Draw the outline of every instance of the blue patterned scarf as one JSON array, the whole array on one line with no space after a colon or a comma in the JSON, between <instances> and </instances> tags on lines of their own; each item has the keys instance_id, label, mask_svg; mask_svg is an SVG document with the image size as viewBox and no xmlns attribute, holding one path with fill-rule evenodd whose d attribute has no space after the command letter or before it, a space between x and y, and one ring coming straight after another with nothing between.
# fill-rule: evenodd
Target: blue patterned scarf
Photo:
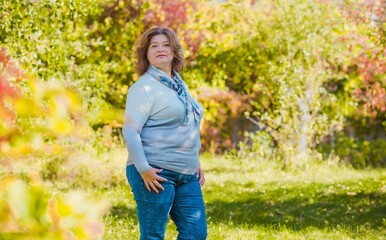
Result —
<instances>
[{"instance_id":1,"label":"blue patterned scarf","mask_svg":"<svg viewBox=\"0 0 386 240\"><path fill-rule=\"evenodd\" d=\"M185 112L184 125L188 124L189 118L189 113L192 112L194 117L195 123L198 124L200 123L203 114L203 110L197 101L194 100L188 91L185 83L177 72L173 70L172 76L173 75L172 79L168 76L161 70L153 65L149 65L147 72L149 74L156 79L169 88L173 90L177 93L179 99L181 100L185 107Z\"/></svg>"}]
</instances>

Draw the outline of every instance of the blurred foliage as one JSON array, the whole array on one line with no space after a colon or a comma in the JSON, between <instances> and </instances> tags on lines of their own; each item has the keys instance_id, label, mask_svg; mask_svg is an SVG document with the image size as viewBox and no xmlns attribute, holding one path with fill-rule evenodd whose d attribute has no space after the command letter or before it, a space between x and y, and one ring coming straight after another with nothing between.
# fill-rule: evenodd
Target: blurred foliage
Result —
<instances>
[{"instance_id":1,"label":"blurred foliage","mask_svg":"<svg viewBox=\"0 0 386 240\"><path fill-rule=\"evenodd\" d=\"M89 199L82 193L70 193L62 197L48 194L42 183L33 179L29 182L22 180L33 173L28 172L23 176L15 173L14 166L17 158L25 161L24 166L28 165L27 160L33 155L41 156L56 155L65 155L62 139L67 137L69 141L78 141L85 138L91 130L82 118L81 100L75 92L68 88L63 87L61 83L52 79L43 84L31 74L24 73L3 47L0 51L0 131L0 185L2 190L0 194L0 239L97 239L103 232L103 225L99 219L107 208L107 203ZM59 163L51 161L50 170L41 175L50 174Z\"/></svg>"},{"instance_id":2,"label":"blurred foliage","mask_svg":"<svg viewBox=\"0 0 386 240\"><path fill-rule=\"evenodd\" d=\"M108 106L111 113L116 109L107 104L106 99L117 90L121 96L128 89L123 86L116 90L112 83L116 82L111 73L112 69L122 66L125 56L121 49L111 49L113 44L118 47L121 45L109 42L110 38L104 39L101 35L109 36L108 31L115 32L110 23L111 18L102 16L104 10L102 2L89 0L61 1L14 1L0 3L0 16L2 20L0 27L0 43L8 49L13 57L19 60L27 72L36 74L39 79L49 82L53 79L57 80L65 86L79 90L84 101L87 109L93 109L92 113L104 106ZM110 53L110 49L119 55L120 62L116 63ZM86 117L91 123L96 117L92 115ZM128 40L122 35L122 44ZM128 31L127 35L133 37ZM115 40L119 35L114 35ZM107 5L112 1L106 1Z\"/></svg>"},{"instance_id":3,"label":"blurred foliage","mask_svg":"<svg viewBox=\"0 0 386 240\"><path fill-rule=\"evenodd\" d=\"M253 125L249 123L245 126L245 120L243 113L252 109L248 103L249 97L248 95L243 95L234 91L226 91L213 88L209 88L203 91L202 88L199 97L199 99L206 111L205 116L205 120L202 125L203 130L202 133L202 142L203 150L213 153L221 153L227 151L227 150L237 148L236 143L239 143L242 139L239 133L252 129Z\"/></svg>"},{"instance_id":4,"label":"blurred foliage","mask_svg":"<svg viewBox=\"0 0 386 240\"><path fill-rule=\"evenodd\" d=\"M68 193L63 196L52 196L38 183L28 183L21 179L9 177L0 179L0 185L2 189L0 196L0 226L1 230L0 235L0 239L97 239L103 232L103 225L100 221L100 217L106 210L108 206L107 202L91 200L84 194L80 192L72 192Z\"/></svg>"},{"instance_id":5,"label":"blurred foliage","mask_svg":"<svg viewBox=\"0 0 386 240\"><path fill-rule=\"evenodd\" d=\"M43 151L46 153L60 153L61 149L61 144L54 139L63 138L84 138L91 134L91 130L86 122L82 118L82 102L75 90L63 87L61 83L52 79L44 84L31 74L25 73L18 68L17 64L4 49L0 49L0 78L1 92L0 113L1 117L0 124L0 152L7 158L19 158L35 152Z\"/></svg>"},{"instance_id":6,"label":"blurred foliage","mask_svg":"<svg viewBox=\"0 0 386 240\"><path fill-rule=\"evenodd\" d=\"M368 166L377 167L385 167L385 153L383 152L386 135L386 59L386 34L385 1L356 1L349 3L339 5L340 13L349 21L354 23L355 27L350 33L342 36L342 40L349 42L348 46L349 50L344 56L347 61L343 64L333 66L333 71L343 73L340 78L332 79L326 84L327 90L334 94L339 99L350 99L354 104L350 111L344 111L345 121L343 131L335 133L333 132L318 147L326 155L330 153L333 155L337 155L346 162L353 164L356 167L364 167Z\"/></svg>"},{"instance_id":7,"label":"blurred foliage","mask_svg":"<svg viewBox=\"0 0 386 240\"><path fill-rule=\"evenodd\" d=\"M123 181L112 169L116 167L103 168L105 164L113 162L110 156L90 167L90 159L103 156L124 144L121 131L125 98L128 89L138 77L134 72L134 55L132 48L135 40L144 30L157 25L171 27L176 31L184 48L186 66L182 73L194 96L198 98L205 108L202 130L203 151L215 153L233 152L238 158L280 159L286 167L321 158L330 158L333 154L357 167L385 167L386 109L385 55L386 43L385 3L381 0L367 1L331 1L293 0L257 1L242 0L216 1L194 0L175 1L157 0L146 1L134 0L78 0L66 1L58 0L46 1L12 0L0 2L0 183L2 190L0 198L2 239L15 239L29 236L33 239L56 238L97 238L102 229L97 220L105 208L75 192L68 197L50 196L41 183L31 180L26 172L17 172L17 163L33 166L44 181L53 183L67 180L71 186L99 184L108 187ZM78 201L87 204L84 208L86 212L78 213ZM76 183L79 176L89 179L83 183ZM89 216L96 205L95 215ZM26 197L14 199L17 194Z\"/></svg>"},{"instance_id":8,"label":"blurred foliage","mask_svg":"<svg viewBox=\"0 0 386 240\"><path fill-rule=\"evenodd\" d=\"M346 23L334 6L326 4L317 4L313 1L261 1L257 2L241 1L228 1L222 4L203 3L195 18L201 22L196 25L201 27L206 39L201 45L198 56L190 66L193 72L214 88L220 89L232 96L235 93L248 100L237 116L248 110L247 118L257 125L258 129L265 131L273 138L279 158L297 161L302 154L304 158L308 157L308 150L313 148L320 138L331 131L342 128L342 113L335 107L337 98L325 90L322 85L337 74L328 69L328 61L338 64L344 60L340 57L345 48L346 42L336 41L339 37L349 32L353 26ZM209 128L204 128L203 135L216 138L210 135L212 128L216 129L218 121L226 118L228 127L233 119L228 110L224 110L223 114L215 112L216 120ZM232 134L239 134L244 131L233 132L221 127L217 131L223 133L221 141L232 140ZM229 109L234 105L229 102L224 107ZM247 127L247 119L240 124ZM212 113L209 108L209 118Z\"/></svg>"},{"instance_id":9,"label":"blurred foliage","mask_svg":"<svg viewBox=\"0 0 386 240\"><path fill-rule=\"evenodd\" d=\"M199 46L195 60L188 59L188 68L184 74L197 91L207 109L202 134L205 143L220 142L215 147L219 152L224 151L224 146L235 146L234 139L240 140L243 130L258 130L257 135L262 131L270 135L273 142L270 157L277 157L284 160L285 164L296 163L321 156L315 151L316 145L325 143L325 137L341 131L367 129L362 138L376 129L383 131L385 125L379 124L386 120L384 105L386 101L385 88L384 53L385 33L384 10L382 1L334 3L333 1L227 1L219 4L199 2L189 24L198 34L197 42ZM372 125L356 125L350 119L370 118L376 118ZM229 114L237 103L238 99L247 99L236 115ZM229 99L224 105L217 95L209 92L223 92L222 99ZM257 157L265 157L255 144ZM254 137L248 133L249 138L242 142L253 142ZM362 18L352 18L353 14L346 11L353 11ZM213 145L205 144L205 150L212 149ZM248 111L244 119L239 117L244 111ZM252 127L247 123L247 119L257 126ZM234 120L243 128L234 127Z\"/></svg>"},{"instance_id":10,"label":"blurred foliage","mask_svg":"<svg viewBox=\"0 0 386 240\"><path fill-rule=\"evenodd\" d=\"M345 40L349 40L349 52L345 56L347 61L346 65L336 66L338 71L342 71L346 74L345 78L339 79L341 83L335 85L334 91L343 83L344 85L344 90L353 90L348 91L359 105L359 107L353 117L359 117L384 118L384 114L386 110L385 104L385 80L384 76L386 68L385 64L386 48L386 23L384 3L381 1L359 1L351 5L347 4L340 7L341 14L355 24L355 29L348 34L344 36Z\"/></svg>"},{"instance_id":11,"label":"blurred foliage","mask_svg":"<svg viewBox=\"0 0 386 240\"><path fill-rule=\"evenodd\" d=\"M64 1L14 1L0 4L0 14L3 20L0 26L0 41L25 68L28 73L33 73L46 84L53 80L77 91L82 100L82 109L86 110L83 119L96 130L108 124L114 133L120 130L126 91L138 77L134 72L133 43L140 33L154 25L170 26L177 32L185 50L186 69L182 72L194 95L200 99L206 110L202 131L203 151L222 153L244 141L245 131L265 131L273 138L276 157L295 161L313 154L316 146L327 136L348 128L358 129L366 126L355 124L349 119L376 118L375 125L369 127L384 128L382 124L385 120L385 84L384 80L385 30L384 10L382 1L349 1L338 4L333 1L290 0L264 1L206 1L196 0L174 1L154 0L150 1L116 0L92 1L88 0ZM120 134L115 134L117 143L121 142Z\"/></svg>"},{"instance_id":12,"label":"blurred foliage","mask_svg":"<svg viewBox=\"0 0 386 240\"><path fill-rule=\"evenodd\" d=\"M319 150L325 154L325 158L334 157L330 155L340 156L338 157L346 163L351 165L356 168L377 167L386 167L386 143L383 139L367 140L360 139L355 137L351 137L340 133L335 136L336 140L331 144L326 144L319 146Z\"/></svg>"}]
</instances>

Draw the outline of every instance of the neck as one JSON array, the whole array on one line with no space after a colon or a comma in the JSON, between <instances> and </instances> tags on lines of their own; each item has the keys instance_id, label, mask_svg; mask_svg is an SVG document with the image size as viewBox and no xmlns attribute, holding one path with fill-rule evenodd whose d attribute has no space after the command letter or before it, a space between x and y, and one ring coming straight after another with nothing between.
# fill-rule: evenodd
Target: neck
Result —
<instances>
[{"instance_id":1,"label":"neck","mask_svg":"<svg viewBox=\"0 0 386 240\"><path fill-rule=\"evenodd\" d=\"M171 75L172 71L172 67L169 65L165 66L156 66L161 70L167 75L171 78L172 78L172 73Z\"/></svg>"}]
</instances>

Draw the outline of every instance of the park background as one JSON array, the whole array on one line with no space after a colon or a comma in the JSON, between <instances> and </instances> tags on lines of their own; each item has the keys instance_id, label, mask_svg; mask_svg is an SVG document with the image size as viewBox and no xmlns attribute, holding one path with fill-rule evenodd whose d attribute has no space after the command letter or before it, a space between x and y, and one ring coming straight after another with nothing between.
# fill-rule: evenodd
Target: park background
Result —
<instances>
[{"instance_id":1,"label":"park background","mask_svg":"<svg viewBox=\"0 0 386 240\"><path fill-rule=\"evenodd\" d=\"M0 5L0 239L137 239L139 235L134 202L124 174L127 154L121 132L126 92L138 77L134 72L133 42L143 31L153 26L165 26L175 29L184 48L185 66L181 73L192 93L206 109L201 131L202 141L201 161L207 181L203 189L207 210L209 239L385 239L386 233L386 59L386 3L382 0L260 0L218 1L186 0L179 1L153 0L147 1L137 0L4 0ZM168 223L166 239L175 239L177 234L173 223Z\"/></svg>"}]
</instances>

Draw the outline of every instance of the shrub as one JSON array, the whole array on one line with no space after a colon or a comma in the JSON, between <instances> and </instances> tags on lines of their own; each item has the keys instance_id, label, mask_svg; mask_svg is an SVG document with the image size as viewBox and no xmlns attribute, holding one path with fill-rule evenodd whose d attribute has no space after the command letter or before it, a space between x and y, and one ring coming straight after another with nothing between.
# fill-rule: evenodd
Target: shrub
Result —
<instances>
[{"instance_id":1,"label":"shrub","mask_svg":"<svg viewBox=\"0 0 386 240\"><path fill-rule=\"evenodd\" d=\"M375 167L386 167L386 142L382 139L366 140L356 137L352 137L341 134L337 134L334 141L329 143L325 143L318 146L319 151L323 153L326 158L331 154L336 155L345 163L351 165L356 168Z\"/></svg>"}]
</instances>

